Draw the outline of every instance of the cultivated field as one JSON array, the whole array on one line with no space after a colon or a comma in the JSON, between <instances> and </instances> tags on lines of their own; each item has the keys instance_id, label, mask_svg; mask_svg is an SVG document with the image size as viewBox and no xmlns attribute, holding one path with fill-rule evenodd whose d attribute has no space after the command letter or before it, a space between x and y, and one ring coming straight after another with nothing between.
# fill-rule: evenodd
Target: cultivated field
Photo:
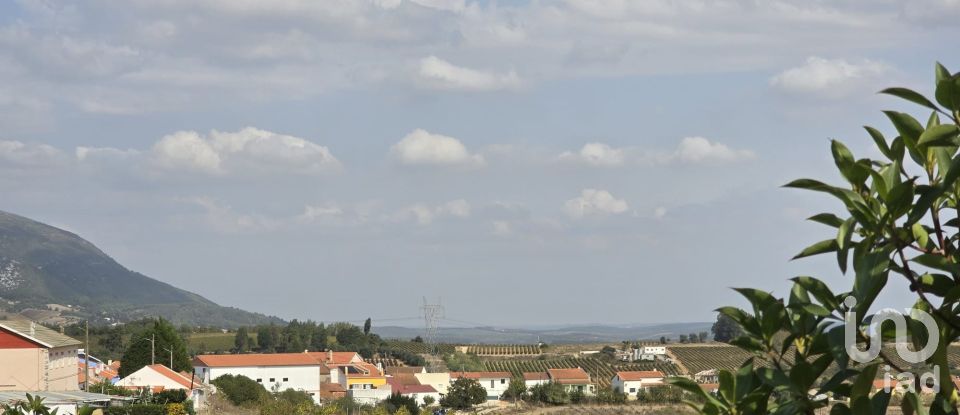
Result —
<instances>
[{"instance_id":1,"label":"cultivated field","mask_svg":"<svg viewBox=\"0 0 960 415\"><path fill-rule=\"evenodd\" d=\"M668 349L691 374L710 369L736 369L752 356L751 354L733 346L725 345L682 345L678 346L670 345Z\"/></svg>"},{"instance_id":2,"label":"cultivated field","mask_svg":"<svg viewBox=\"0 0 960 415\"><path fill-rule=\"evenodd\" d=\"M541 354L540 346L535 344L502 344L498 345L470 345L466 346L466 353L472 353L481 356L507 356L530 355L537 355Z\"/></svg>"},{"instance_id":3,"label":"cultivated field","mask_svg":"<svg viewBox=\"0 0 960 415\"><path fill-rule=\"evenodd\" d=\"M516 376L520 376L524 372L542 372L554 368L573 368L580 367L590 374L599 387L608 387L616 371L643 370L658 370L667 374L678 374L677 367L667 362L617 363L612 364L596 358L549 358L547 359L519 359L497 360L487 360L483 361L486 371L504 371L509 372Z\"/></svg>"}]
</instances>

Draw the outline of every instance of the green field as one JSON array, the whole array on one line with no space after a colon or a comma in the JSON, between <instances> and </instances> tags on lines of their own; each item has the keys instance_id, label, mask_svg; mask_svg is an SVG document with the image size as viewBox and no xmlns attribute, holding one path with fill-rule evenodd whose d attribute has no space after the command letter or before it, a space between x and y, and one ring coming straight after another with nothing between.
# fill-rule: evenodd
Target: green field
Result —
<instances>
[{"instance_id":1,"label":"green field","mask_svg":"<svg viewBox=\"0 0 960 415\"><path fill-rule=\"evenodd\" d=\"M553 358L549 359L520 359L498 360L486 360L482 363L487 371L502 371L509 372L518 377L524 372L540 372L555 368L573 368L580 367L589 373L594 382L601 387L609 386L614 375L618 371L658 370L668 375L678 374L678 368L666 361L650 362L622 363L611 363L597 358Z\"/></svg>"}]
</instances>

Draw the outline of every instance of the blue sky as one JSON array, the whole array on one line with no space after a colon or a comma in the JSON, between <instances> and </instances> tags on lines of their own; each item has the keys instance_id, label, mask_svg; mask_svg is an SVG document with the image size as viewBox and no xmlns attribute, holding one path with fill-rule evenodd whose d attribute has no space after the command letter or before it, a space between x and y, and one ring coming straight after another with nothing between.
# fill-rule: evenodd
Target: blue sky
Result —
<instances>
[{"instance_id":1,"label":"blue sky","mask_svg":"<svg viewBox=\"0 0 960 415\"><path fill-rule=\"evenodd\" d=\"M423 0L316 1L205 1L55 2L22 0L0 7L0 208L78 232L130 268L226 304L285 317L331 321L416 315L420 296L441 297L451 318L492 324L639 323L713 320L712 308L740 302L728 287L751 286L784 292L792 275L815 275L837 284L848 284L829 258L787 261L808 243L830 237L829 230L802 219L835 207L827 199L778 188L791 179L806 176L835 181L827 139L842 138L858 156L877 156L860 126L870 123L887 132L880 109L919 110L874 92L893 84L928 91L937 59L956 71L960 61L945 45L959 36L960 4L954 1L587 1L484 2ZM885 302L896 306L907 299L890 296Z\"/></svg>"}]
</instances>

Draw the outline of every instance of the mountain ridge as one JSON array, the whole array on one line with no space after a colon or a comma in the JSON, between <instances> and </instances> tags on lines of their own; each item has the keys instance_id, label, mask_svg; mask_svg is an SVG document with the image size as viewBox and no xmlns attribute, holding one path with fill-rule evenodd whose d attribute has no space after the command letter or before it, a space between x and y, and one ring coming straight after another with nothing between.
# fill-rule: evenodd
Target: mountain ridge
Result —
<instances>
[{"instance_id":1,"label":"mountain ridge","mask_svg":"<svg viewBox=\"0 0 960 415\"><path fill-rule=\"evenodd\" d=\"M219 305L198 294L171 285L126 268L93 244L74 233L18 215L0 210L0 301L0 307L18 311L31 308L48 309L50 304L67 304L65 316L76 319L82 318L100 320L104 322L128 321L144 317L161 316L176 324L232 327L283 321L279 318Z\"/></svg>"}]
</instances>

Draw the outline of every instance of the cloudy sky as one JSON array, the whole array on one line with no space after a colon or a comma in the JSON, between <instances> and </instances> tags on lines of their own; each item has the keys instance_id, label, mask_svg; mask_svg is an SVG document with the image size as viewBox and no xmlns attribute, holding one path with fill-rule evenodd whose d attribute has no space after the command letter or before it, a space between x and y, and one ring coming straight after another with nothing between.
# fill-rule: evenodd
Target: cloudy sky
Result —
<instances>
[{"instance_id":1,"label":"cloudy sky","mask_svg":"<svg viewBox=\"0 0 960 415\"><path fill-rule=\"evenodd\" d=\"M442 299L449 319L487 324L638 323L713 320L713 308L739 301L727 287L751 286L784 292L787 278L803 273L847 285L830 258L789 262L789 258L809 243L830 237L830 230L802 219L835 206L821 197L778 188L790 179L806 176L835 181L827 139L845 139L857 155L877 156L861 126L869 123L889 132L879 109L917 109L874 92L894 84L929 92L935 60L958 71L960 58L950 46L960 35L960 4L956 0L746 1L573 0L516 2L419 0L321 1L190 0L62 2L24 0L0 4L0 207L83 235L130 268L226 304L285 317L328 321L373 319L411 325L423 296Z\"/></svg>"}]
</instances>

